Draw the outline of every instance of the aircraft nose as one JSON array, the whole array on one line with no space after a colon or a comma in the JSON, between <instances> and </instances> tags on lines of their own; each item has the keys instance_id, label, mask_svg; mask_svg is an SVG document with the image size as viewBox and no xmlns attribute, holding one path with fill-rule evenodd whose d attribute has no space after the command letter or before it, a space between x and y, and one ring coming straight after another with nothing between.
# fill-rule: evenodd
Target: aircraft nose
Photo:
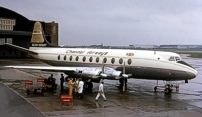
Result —
<instances>
[{"instance_id":1,"label":"aircraft nose","mask_svg":"<svg viewBox=\"0 0 202 117\"><path fill-rule=\"evenodd\" d=\"M189 73L191 77L191 78L195 78L198 74L197 70L193 69L191 73Z\"/></svg>"}]
</instances>

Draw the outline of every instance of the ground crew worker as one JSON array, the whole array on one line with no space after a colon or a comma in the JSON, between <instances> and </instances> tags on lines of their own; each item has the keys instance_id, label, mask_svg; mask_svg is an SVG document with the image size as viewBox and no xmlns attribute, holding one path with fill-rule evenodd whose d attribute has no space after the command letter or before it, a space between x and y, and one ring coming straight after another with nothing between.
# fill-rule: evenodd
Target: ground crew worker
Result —
<instances>
[{"instance_id":1,"label":"ground crew worker","mask_svg":"<svg viewBox=\"0 0 202 117\"><path fill-rule=\"evenodd\" d=\"M75 83L74 81L73 83L73 78L70 78L69 83L68 81L69 89L69 95L72 95L73 87Z\"/></svg>"},{"instance_id":2,"label":"ground crew worker","mask_svg":"<svg viewBox=\"0 0 202 117\"><path fill-rule=\"evenodd\" d=\"M99 96L100 96L101 94L104 99L105 102L106 100L106 96L105 98L103 86L104 82L102 81L99 86L99 90L97 95L95 99L95 101L98 101Z\"/></svg>"},{"instance_id":3,"label":"ground crew worker","mask_svg":"<svg viewBox=\"0 0 202 117\"><path fill-rule=\"evenodd\" d=\"M50 74L52 75L48 77L48 84L52 84L53 80L53 74Z\"/></svg>"},{"instance_id":4,"label":"ground crew worker","mask_svg":"<svg viewBox=\"0 0 202 117\"><path fill-rule=\"evenodd\" d=\"M79 82L79 78L77 78L75 82L75 88L74 93L75 91L75 96L78 97L78 88Z\"/></svg>"},{"instance_id":5,"label":"ground crew worker","mask_svg":"<svg viewBox=\"0 0 202 117\"><path fill-rule=\"evenodd\" d=\"M62 73L61 75L60 82L61 90L62 92L64 90L64 86L63 85L64 81L64 77Z\"/></svg>"},{"instance_id":6,"label":"ground crew worker","mask_svg":"<svg viewBox=\"0 0 202 117\"><path fill-rule=\"evenodd\" d=\"M84 83L81 78L79 78L78 91L78 97L81 99L83 99L83 89Z\"/></svg>"}]
</instances>

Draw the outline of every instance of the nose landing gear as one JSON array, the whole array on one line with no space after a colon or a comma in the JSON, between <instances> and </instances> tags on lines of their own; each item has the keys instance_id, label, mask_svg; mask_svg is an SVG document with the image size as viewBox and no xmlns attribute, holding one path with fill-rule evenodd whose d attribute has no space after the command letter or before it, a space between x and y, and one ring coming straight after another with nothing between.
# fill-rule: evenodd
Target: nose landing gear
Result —
<instances>
[{"instance_id":1,"label":"nose landing gear","mask_svg":"<svg viewBox=\"0 0 202 117\"><path fill-rule=\"evenodd\" d=\"M166 84L165 86L158 86L158 82L157 80L157 84L154 88L155 93L156 92L158 88L165 88L164 91L165 94L168 94L172 92L174 90L172 89L173 87L176 88L176 91L179 91L179 84L174 85L170 84Z\"/></svg>"}]
</instances>

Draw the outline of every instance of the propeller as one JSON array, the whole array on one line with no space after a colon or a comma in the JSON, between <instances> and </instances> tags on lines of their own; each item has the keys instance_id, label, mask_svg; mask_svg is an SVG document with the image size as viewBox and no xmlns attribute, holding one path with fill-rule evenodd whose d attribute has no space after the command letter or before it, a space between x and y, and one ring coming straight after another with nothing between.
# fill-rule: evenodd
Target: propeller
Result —
<instances>
[{"instance_id":1,"label":"propeller","mask_svg":"<svg viewBox=\"0 0 202 117\"><path fill-rule=\"evenodd\" d=\"M125 62L124 60L123 72L122 77L123 75L123 92L125 92L125 77L124 76L128 77L125 73Z\"/></svg>"},{"instance_id":2,"label":"propeller","mask_svg":"<svg viewBox=\"0 0 202 117\"><path fill-rule=\"evenodd\" d=\"M123 78L123 92L125 92L125 81L126 79L131 77L133 75L131 74L125 74L125 60L124 63L123 70L121 78Z\"/></svg>"},{"instance_id":3,"label":"propeller","mask_svg":"<svg viewBox=\"0 0 202 117\"><path fill-rule=\"evenodd\" d=\"M102 66L102 73L99 75L102 77L107 77L107 74L104 74L104 69L105 63L104 65L104 61L103 59Z\"/></svg>"},{"instance_id":4,"label":"propeller","mask_svg":"<svg viewBox=\"0 0 202 117\"><path fill-rule=\"evenodd\" d=\"M92 76L90 77L92 78L106 78L108 75L104 73L104 69L105 63L104 65L104 61L103 59L102 66L102 71L98 74L100 75Z\"/></svg>"}]
</instances>

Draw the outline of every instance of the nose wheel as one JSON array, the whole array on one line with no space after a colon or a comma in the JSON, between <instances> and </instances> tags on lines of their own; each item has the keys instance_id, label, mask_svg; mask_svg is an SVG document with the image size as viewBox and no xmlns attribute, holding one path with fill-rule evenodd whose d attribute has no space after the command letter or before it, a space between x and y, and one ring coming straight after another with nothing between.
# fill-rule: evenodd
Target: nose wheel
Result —
<instances>
[{"instance_id":1,"label":"nose wheel","mask_svg":"<svg viewBox=\"0 0 202 117\"><path fill-rule=\"evenodd\" d=\"M164 86L155 86L154 88L154 92L156 92L158 88L165 88L164 91L165 94L168 94L172 92L173 91L172 87L175 87L177 92L179 89L179 85L174 86L174 85L167 84Z\"/></svg>"}]
</instances>

